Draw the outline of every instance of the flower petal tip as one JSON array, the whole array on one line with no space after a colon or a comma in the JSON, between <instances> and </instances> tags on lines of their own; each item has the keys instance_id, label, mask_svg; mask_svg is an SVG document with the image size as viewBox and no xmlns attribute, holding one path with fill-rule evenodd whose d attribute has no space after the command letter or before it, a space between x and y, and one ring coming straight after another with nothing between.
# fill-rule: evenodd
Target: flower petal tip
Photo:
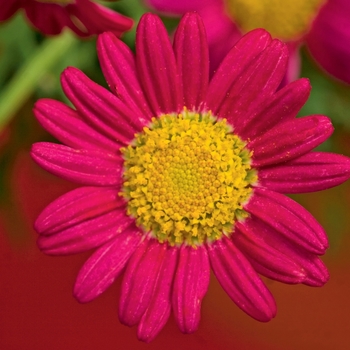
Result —
<instances>
[{"instance_id":1,"label":"flower petal tip","mask_svg":"<svg viewBox=\"0 0 350 350\"><path fill-rule=\"evenodd\" d=\"M30 154L33 160L34 160L37 164L40 157L41 142L36 142L38 143L34 143L31 147Z\"/></svg>"},{"instance_id":2,"label":"flower petal tip","mask_svg":"<svg viewBox=\"0 0 350 350\"><path fill-rule=\"evenodd\" d=\"M299 85L299 89L301 89L305 88L310 90L311 92L312 87L310 81L310 79L308 78L303 77L298 79Z\"/></svg>"},{"instance_id":3,"label":"flower petal tip","mask_svg":"<svg viewBox=\"0 0 350 350\"><path fill-rule=\"evenodd\" d=\"M61 76L61 82L66 80L71 81L73 81L79 77L79 73L83 74L82 73L79 69L71 66L68 66L62 71Z\"/></svg>"},{"instance_id":4,"label":"flower petal tip","mask_svg":"<svg viewBox=\"0 0 350 350\"><path fill-rule=\"evenodd\" d=\"M275 300L271 294L267 304L266 301L262 302L261 301L254 312L247 314L251 317L260 322L266 323L270 321L277 316L277 306ZM259 300L256 300L257 303L259 303Z\"/></svg>"},{"instance_id":5,"label":"flower petal tip","mask_svg":"<svg viewBox=\"0 0 350 350\"><path fill-rule=\"evenodd\" d=\"M325 285L328 281L330 277L330 276L329 272L327 268L321 260L321 259L317 258L314 263L312 267L308 272L307 277L303 282L305 285L313 287L321 287Z\"/></svg>"},{"instance_id":6,"label":"flower petal tip","mask_svg":"<svg viewBox=\"0 0 350 350\"><path fill-rule=\"evenodd\" d=\"M79 286L75 285L73 291L73 295L74 297L79 303L84 304L89 302L95 299L98 295L97 295L93 298L89 298L88 292L85 291L80 289Z\"/></svg>"},{"instance_id":7,"label":"flower petal tip","mask_svg":"<svg viewBox=\"0 0 350 350\"><path fill-rule=\"evenodd\" d=\"M254 37L256 38L264 41L269 40L271 41L272 39L271 34L266 30L262 28L257 28L253 30L244 35L247 36Z\"/></svg>"},{"instance_id":8,"label":"flower petal tip","mask_svg":"<svg viewBox=\"0 0 350 350\"><path fill-rule=\"evenodd\" d=\"M37 245L41 252L45 253L46 254L51 255L51 254L46 242L45 236L38 235L40 236L37 239ZM56 255L57 254L52 254L52 255Z\"/></svg>"},{"instance_id":9,"label":"flower petal tip","mask_svg":"<svg viewBox=\"0 0 350 350\"><path fill-rule=\"evenodd\" d=\"M36 114L36 112L44 111L47 109L44 107L48 107L49 105L48 99L39 99L34 103L33 110L34 114Z\"/></svg>"},{"instance_id":10,"label":"flower petal tip","mask_svg":"<svg viewBox=\"0 0 350 350\"><path fill-rule=\"evenodd\" d=\"M151 25L155 25L160 22L161 22L160 18L156 15L152 13L149 12L145 13L141 16L137 30L141 29L139 28L146 24Z\"/></svg>"},{"instance_id":11,"label":"flower petal tip","mask_svg":"<svg viewBox=\"0 0 350 350\"><path fill-rule=\"evenodd\" d=\"M144 327L138 327L137 332L137 339L147 344L151 342L155 339L158 334L158 332L156 333L153 331L148 329L144 329Z\"/></svg>"},{"instance_id":12,"label":"flower petal tip","mask_svg":"<svg viewBox=\"0 0 350 350\"><path fill-rule=\"evenodd\" d=\"M97 40L97 45L99 45L99 43L107 42L112 41L114 41L115 35L111 32L104 32L100 34L99 33Z\"/></svg>"},{"instance_id":13,"label":"flower petal tip","mask_svg":"<svg viewBox=\"0 0 350 350\"><path fill-rule=\"evenodd\" d=\"M181 20L182 21L190 21L188 20L195 22L199 21L203 22L202 17L197 13L199 12L192 11L184 14Z\"/></svg>"}]
</instances>

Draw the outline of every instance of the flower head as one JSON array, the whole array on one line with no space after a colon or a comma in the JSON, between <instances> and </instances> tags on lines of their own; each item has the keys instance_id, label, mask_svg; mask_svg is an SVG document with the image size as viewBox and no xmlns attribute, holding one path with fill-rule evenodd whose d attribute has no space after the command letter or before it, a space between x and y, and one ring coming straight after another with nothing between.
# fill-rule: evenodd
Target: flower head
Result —
<instances>
[{"instance_id":1,"label":"flower head","mask_svg":"<svg viewBox=\"0 0 350 350\"><path fill-rule=\"evenodd\" d=\"M133 24L132 20L109 9L95 3L90 0L7 0L3 2L0 11L0 21L4 21L8 19L17 11L22 8L25 12L27 18L38 30L47 35L57 35L66 27L70 28L73 32L82 37L103 33L105 31L110 31L119 36L125 31L129 30Z\"/></svg>"},{"instance_id":2,"label":"flower head","mask_svg":"<svg viewBox=\"0 0 350 350\"><path fill-rule=\"evenodd\" d=\"M348 0L214 0L180 0L175 2L170 0L146 0L151 6L163 12L173 14L180 14L190 11L197 11L202 15L208 33L212 70L216 69L223 58L240 37L250 30L257 28L264 28L270 32L272 36L286 42L290 52L289 66L286 75L286 81L294 81L299 75L300 69L299 46L304 43L320 66L335 77L350 84L350 68L349 64L350 52L349 45L344 44L350 41L350 30L347 24L350 16L350 4Z\"/></svg>"},{"instance_id":3,"label":"flower head","mask_svg":"<svg viewBox=\"0 0 350 350\"><path fill-rule=\"evenodd\" d=\"M250 153L245 147L245 143L238 136L233 134L225 119L219 120L211 116L210 112L196 113L185 109L180 113L166 114L154 119L151 125L135 137L135 143L121 150L124 157L124 184L122 194L128 201L128 214L136 218L137 225L142 227L144 231L149 232L162 243L167 242L172 245L185 243L192 246L219 239L225 234L232 232L233 224L238 218L244 217L243 205L251 195L251 183L257 180L250 166Z\"/></svg>"},{"instance_id":4,"label":"flower head","mask_svg":"<svg viewBox=\"0 0 350 350\"><path fill-rule=\"evenodd\" d=\"M329 119L323 116L294 118L310 94L309 80L300 79L277 91L286 69L289 49L282 42L275 40L264 30L259 29L246 34L228 54L209 83L208 49L203 23L197 14L189 13L183 17L177 30L172 48L166 30L157 16L150 14L143 15L137 30L135 58L128 47L113 35L105 33L98 38L98 51L100 62L111 92L96 84L77 69L67 68L62 75L62 87L75 109L53 100L44 99L37 102L34 112L41 124L64 144L40 143L33 145L32 157L41 166L54 174L85 185L62 196L48 206L37 219L35 226L40 235L38 245L45 253L55 255L70 254L97 248L80 271L74 289L75 297L82 302L91 301L107 289L125 268L118 316L125 325L138 325L138 338L150 342L166 323L172 310L180 330L186 333L194 332L199 326L201 302L208 288L210 267L229 296L247 314L260 321L268 321L276 315L275 301L257 273L282 282L321 286L328 280L328 271L318 256L323 254L329 245L324 230L306 210L283 194L316 191L340 184L350 177L350 160L344 156L310 151L330 136L333 129Z\"/></svg>"}]
</instances>

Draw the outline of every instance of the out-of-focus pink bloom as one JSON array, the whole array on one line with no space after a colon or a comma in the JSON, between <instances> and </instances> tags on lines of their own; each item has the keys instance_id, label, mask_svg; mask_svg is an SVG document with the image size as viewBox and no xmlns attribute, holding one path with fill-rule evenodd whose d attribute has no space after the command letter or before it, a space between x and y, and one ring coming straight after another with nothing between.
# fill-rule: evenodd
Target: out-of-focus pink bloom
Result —
<instances>
[{"instance_id":1,"label":"out-of-focus pink bloom","mask_svg":"<svg viewBox=\"0 0 350 350\"><path fill-rule=\"evenodd\" d=\"M130 29L133 23L131 19L93 2L89 0L2 0L0 10L0 21L4 21L8 19L18 10L22 8L30 22L40 31L47 35L55 35L60 34L64 27L68 27L78 35L84 37L110 31L119 36L124 32Z\"/></svg>"},{"instance_id":2,"label":"out-of-focus pink bloom","mask_svg":"<svg viewBox=\"0 0 350 350\"><path fill-rule=\"evenodd\" d=\"M80 271L74 289L75 296L81 302L91 301L106 290L125 269L119 309L120 321L129 326L138 325L138 338L150 342L166 324L172 310L180 330L185 333L194 332L199 326L201 303L207 291L211 266L220 283L232 300L247 314L260 321L268 321L276 315L276 302L258 274L286 283L322 286L328 279L328 271L318 256L324 254L329 244L325 232L308 211L284 194L322 190L340 184L350 177L350 159L340 155L311 151L331 135L333 128L326 116L295 117L309 96L310 85L307 79L300 79L278 90L286 71L289 51L284 43L271 37L264 29L257 29L243 36L229 52L210 81L209 76L209 62L207 41L203 23L198 14L184 15L177 29L172 47L165 28L157 16L148 13L141 18L136 35L136 58L126 45L109 32L99 36L97 48L102 69L111 91L99 86L76 68L67 68L62 75L62 86L74 109L54 100L42 99L35 104L34 112L40 124L64 144L42 143L33 144L32 157L40 166L56 175L83 185L52 202L38 217L35 227L39 234L38 245L43 252L53 255L65 255L96 249Z\"/></svg>"},{"instance_id":3,"label":"out-of-focus pink bloom","mask_svg":"<svg viewBox=\"0 0 350 350\"><path fill-rule=\"evenodd\" d=\"M257 1L229 0L146 0L152 7L164 13L176 15L182 14L188 11L197 11L203 18L208 35L212 70L215 70L222 59L232 46L245 31L239 23L249 22L249 29L263 27L271 32L270 24L280 27L295 26L299 18L308 19L303 32L297 31L293 34L284 37L278 33L273 36L285 41L288 45L290 52L289 67L286 76L286 81L293 81L299 76L300 70L299 48L301 44L305 44L314 58L323 69L335 77L350 84L350 27L349 23L350 15L350 0L315 0L309 1L261 0ZM302 17L306 11L304 7L312 6L312 2L317 9L310 12L310 17ZM229 6L240 8L240 13L235 16ZM245 3L245 7L237 5ZM274 9L274 5L281 8ZM303 7L298 10L298 6ZM252 14L256 11L257 15Z\"/></svg>"}]
</instances>

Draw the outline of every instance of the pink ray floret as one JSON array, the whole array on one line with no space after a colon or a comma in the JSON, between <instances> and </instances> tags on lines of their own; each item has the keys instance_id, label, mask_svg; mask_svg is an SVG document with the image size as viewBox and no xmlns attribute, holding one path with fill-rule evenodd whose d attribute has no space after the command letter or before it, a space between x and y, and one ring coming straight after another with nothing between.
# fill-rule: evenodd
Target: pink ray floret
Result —
<instances>
[{"instance_id":1,"label":"pink ray floret","mask_svg":"<svg viewBox=\"0 0 350 350\"><path fill-rule=\"evenodd\" d=\"M85 37L102 33L109 30L119 37L124 32L131 29L133 22L131 19L93 2L90 0L56 0L7 0L2 2L0 10L0 22L7 20L18 10L23 9L27 18L35 28L46 35L57 35L66 27L70 29L79 36Z\"/></svg>"},{"instance_id":2,"label":"pink ray floret","mask_svg":"<svg viewBox=\"0 0 350 350\"><path fill-rule=\"evenodd\" d=\"M32 149L32 157L38 164L51 173L83 185L55 200L38 217L35 227L39 234L38 246L47 254L56 255L72 254L95 248L94 252L81 269L74 288L74 295L81 302L91 301L102 293L124 272L119 308L119 321L128 326L137 325L137 337L147 343L155 338L173 312L176 322L183 333L195 332L199 326L202 301L208 289L210 267L228 295L245 313L262 322L270 321L276 314L275 300L258 274L284 283L322 286L329 278L327 270L319 257L328 249L328 240L324 230L308 211L284 194L316 191L338 185L350 178L350 161L346 156L312 151L332 134L333 128L327 117L315 115L296 119L297 114L309 95L310 85L307 79L300 79L278 90L287 68L288 53L285 44L274 39L263 29L254 30L243 37L224 59L213 78L209 81L209 55L204 26L198 14L188 13L182 19L175 35L173 48L162 22L156 15L148 14L143 16L138 27L136 41L136 57L112 32L99 35L97 46L99 57L110 91L96 84L76 68L67 68L62 75L62 86L74 109L49 99L38 100L33 110L39 122L63 144L35 143ZM135 134L148 129L151 119L170 113L179 114L184 107L202 114L210 109L219 121L225 118L235 134L242 139L251 155L251 167L256 171L257 179L251 186L251 196L242 204L247 216L235 221L232 232L225 232L221 238L196 244L162 242L128 214L128 201L121 196L126 161L122 153L125 147L132 147Z\"/></svg>"}]
</instances>

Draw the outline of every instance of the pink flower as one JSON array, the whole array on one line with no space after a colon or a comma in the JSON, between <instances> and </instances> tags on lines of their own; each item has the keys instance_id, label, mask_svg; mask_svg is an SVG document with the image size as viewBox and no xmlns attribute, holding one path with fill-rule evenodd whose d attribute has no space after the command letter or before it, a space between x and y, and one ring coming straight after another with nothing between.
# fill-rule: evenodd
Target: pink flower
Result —
<instances>
[{"instance_id":1,"label":"pink flower","mask_svg":"<svg viewBox=\"0 0 350 350\"><path fill-rule=\"evenodd\" d=\"M78 35L84 37L102 33L105 31L110 31L119 36L125 31L129 30L132 26L133 22L131 19L93 2L89 0L7 0L2 2L0 10L0 21L4 21L8 19L17 11L22 8L30 22L40 31L47 35L55 35L61 33L64 27L68 27Z\"/></svg>"},{"instance_id":2,"label":"pink flower","mask_svg":"<svg viewBox=\"0 0 350 350\"><path fill-rule=\"evenodd\" d=\"M146 0L150 5L162 12L176 15L191 11L198 11L203 18L208 36L212 71L216 69L223 58L240 37L248 30L261 27L267 29L275 37L285 41L288 45L290 52L290 59L286 77L287 81L293 81L299 76L300 70L299 48L304 42L312 55L322 68L335 77L350 84L350 28L349 24L350 12L350 2L346 0L250 0L180 0L176 1L168 0Z\"/></svg>"},{"instance_id":3,"label":"pink flower","mask_svg":"<svg viewBox=\"0 0 350 350\"><path fill-rule=\"evenodd\" d=\"M138 27L136 38L136 58L125 44L110 33L99 35L97 48L102 69L111 92L93 82L79 70L68 67L62 74L63 90L76 109L71 108L58 101L43 99L36 103L34 111L41 125L65 145L42 142L33 145L32 158L49 172L84 186L62 196L48 206L38 217L35 226L40 236L37 244L43 252L53 255L73 254L96 248L79 273L73 293L80 302L91 301L106 290L125 269L118 314L121 322L129 326L138 325L138 338L150 342L166 323L172 310L180 330L185 333L195 332L199 324L201 303L209 284L210 266L229 297L247 314L260 321L268 321L276 315L275 301L258 274L286 283L302 283L313 286L322 286L328 279L327 269L319 258L328 247L328 240L322 227L304 208L283 194L316 191L337 185L350 178L350 159L340 155L311 151L331 135L333 129L328 117L317 115L295 119L296 115L307 99L310 91L309 80L300 79L277 91L287 66L288 50L285 44L274 39L263 29L254 30L243 37L227 55L210 82L208 48L203 24L198 14L185 14L176 32L173 49L163 24L157 16L150 14L143 15Z\"/></svg>"}]
</instances>

